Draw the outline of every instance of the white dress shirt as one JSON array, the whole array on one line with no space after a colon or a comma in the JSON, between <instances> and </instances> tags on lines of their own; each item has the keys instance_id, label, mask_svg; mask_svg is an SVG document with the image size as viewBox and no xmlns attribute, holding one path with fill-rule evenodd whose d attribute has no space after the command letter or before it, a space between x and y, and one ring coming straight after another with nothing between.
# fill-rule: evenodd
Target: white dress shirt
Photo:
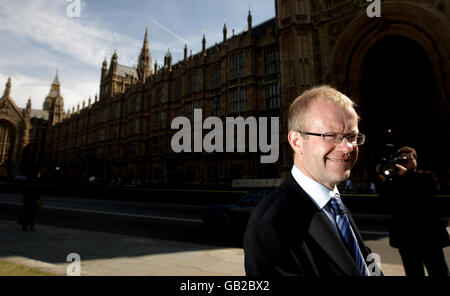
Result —
<instances>
[{"instance_id":1,"label":"white dress shirt","mask_svg":"<svg viewBox=\"0 0 450 296\"><path fill-rule=\"evenodd\" d=\"M339 236L339 231L336 224L334 214L331 209L329 203L330 199L335 196L335 194L339 192L336 186L333 191L329 189L323 185L313 180L307 176L302 172L294 165L291 171L293 176L296 181L302 188L316 205L320 210L324 212L329 219L333 227Z\"/></svg>"},{"instance_id":2,"label":"white dress shirt","mask_svg":"<svg viewBox=\"0 0 450 296\"><path fill-rule=\"evenodd\" d=\"M334 229L340 238L340 233L336 223L334 212L331 210L329 200L334 197L339 200L338 202L342 203L339 192L336 185L333 190L331 190L307 176L294 165L291 171L293 176L296 181L302 188L321 211L325 213ZM350 228L355 241L357 241L356 237L352 228L350 224ZM366 270L369 275L367 264L365 264Z\"/></svg>"}]
</instances>

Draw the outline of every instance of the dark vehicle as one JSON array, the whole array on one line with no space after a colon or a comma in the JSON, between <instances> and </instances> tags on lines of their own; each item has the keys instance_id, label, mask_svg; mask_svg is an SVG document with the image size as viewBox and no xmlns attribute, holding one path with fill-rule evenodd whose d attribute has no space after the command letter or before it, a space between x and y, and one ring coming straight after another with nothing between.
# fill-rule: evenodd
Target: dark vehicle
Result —
<instances>
[{"instance_id":1,"label":"dark vehicle","mask_svg":"<svg viewBox=\"0 0 450 296\"><path fill-rule=\"evenodd\" d=\"M101 178L97 176L92 176L88 178L89 183L92 184L101 184L103 182L102 178Z\"/></svg>"},{"instance_id":2,"label":"dark vehicle","mask_svg":"<svg viewBox=\"0 0 450 296\"><path fill-rule=\"evenodd\" d=\"M210 205L205 211L204 217L203 219L209 230L212 234L226 235L241 239L245 231L250 215L260 201L268 195L274 188L266 188L264 189L252 190L236 203L232 204L228 204Z\"/></svg>"},{"instance_id":3,"label":"dark vehicle","mask_svg":"<svg viewBox=\"0 0 450 296\"><path fill-rule=\"evenodd\" d=\"M27 182L29 181L28 177L21 175L17 176L14 179L14 181L21 183L21 182L24 183L22 182Z\"/></svg>"}]
</instances>

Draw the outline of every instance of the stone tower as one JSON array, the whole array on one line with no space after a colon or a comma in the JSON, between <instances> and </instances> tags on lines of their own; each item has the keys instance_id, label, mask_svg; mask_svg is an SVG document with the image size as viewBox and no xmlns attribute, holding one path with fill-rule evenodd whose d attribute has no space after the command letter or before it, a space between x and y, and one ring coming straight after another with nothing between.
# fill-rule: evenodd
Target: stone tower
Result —
<instances>
[{"instance_id":1,"label":"stone tower","mask_svg":"<svg viewBox=\"0 0 450 296\"><path fill-rule=\"evenodd\" d=\"M63 98L60 93L60 84L58 76L58 71L52 83L49 93L44 101L43 110L48 111L49 115L48 119L50 124L54 125L62 121L64 117L64 102Z\"/></svg>"},{"instance_id":2,"label":"stone tower","mask_svg":"<svg viewBox=\"0 0 450 296\"><path fill-rule=\"evenodd\" d=\"M143 41L143 46L141 52L139 56L138 62L137 73L138 71L139 80L144 83L148 77L152 74L151 65L151 58L148 43L148 28L146 28L144 42Z\"/></svg>"}]
</instances>

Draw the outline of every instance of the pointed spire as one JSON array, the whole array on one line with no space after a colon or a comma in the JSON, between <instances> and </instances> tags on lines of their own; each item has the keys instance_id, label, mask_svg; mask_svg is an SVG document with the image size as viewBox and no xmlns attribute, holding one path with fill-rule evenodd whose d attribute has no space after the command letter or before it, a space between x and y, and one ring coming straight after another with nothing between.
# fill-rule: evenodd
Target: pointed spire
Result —
<instances>
[{"instance_id":1,"label":"pointed spire","mask_svg":"<svg viewBox=\"0 0 450 296\"><path fill-rule=\"evenodd\" d=\"M146 27L144 40L143 44L143 48L148 49L148 24Z\"/></svg>"},{"instance_id":2,"label":"pointed spire","mask_svg":"<svg viewBox=\"0 0 450 296\"><path fill-rule=\"evenodd\" d=\"M152 73L151 66L151 57L148 44L148 26L146 26L145 34L143 44L140 55L139 54L138 60L137 73L138 71L139 80L144 83L147 79Z\"/></svg>"},{"instance_id":3,"label":"pointed spire","mask_svg":"<svg viewBox=\"0 0 450 296\"><path fill-rule=\"evenodd\" d=\"M225 42L227 39L227 30L226 23L224 23L223 34L223 41Z\"/></svg>"},{"instance_id":4,"label":"pointed spire","mask_svg":"<svg viewBox=\"0 0 450 296\"><path fill-rule=\"evenodd\" d=\"M106 55L102 65L101 77L102 81L106 76L108 71L108 66L107 68L108 64L107 62Z\"/></svg>"},{"instance_id":5,"label":"pointed spire","mask_svg":"<svg viewBox=\"0 0 450 296\"><path fill-rule=\"evenodd\" d=\"M58 68L56 71L56 74L54 80L52 84L55 85L60 85L58 74L59 70Z\"/></svg>"},{"instance_id":6,"label":"pointed spire","mask_svg":"<svg viewBox=\"0 0 450 296\"><path fill-rule=\"evenodd\" d=\"M30 99L28 99L25 111L25 116L29 118L31 113L31 97L28 98Z\"/></svg>"},{"instance_id":7,"label":"pointed spire","mask_svg":"<svg viewBox=\"0 0 450 296\"><path fill-rule=\"evenodd\" d=\"M185 42L184 53L184 61L187 61L187 54L188 52L187 45Z\"/></svg>"},{"instance_id":8,"label":"pointed spire","mask_svg":"<svg viewBox=\"0 0 450 296\"><path fill-rule=\"evenodd\" d=\"M248 19L247 17L248 25L248 31L251 32L252 28L252 17L250 9L249 8Z\"/></svg>"},{"instance_id":9,"label":"pointed spire","mask_svg":"<svg viewBox=\"0 0 450 296\"><path fill-rule=\"evenodd\" d=\"M168 49L167 53L166 53L164 62L164 66L169 72L172 71L172 56L170 52L170 49Z\"/></svg>"},{"instance_id":10,"label":"pointed spire","mask_svg":"<svg viewBox=\"0 0 450 296\"><path fill-rule=\"evenodd\" d=\"M109 71L112 73L116 73L118 68L118 58L117 51L115 50L113 55L112 56L111 60L110 67Z\"/></svg>"},{"instance_id":11,"label":"pointed spire","mask_svg":"<svg viewBox=\"0 0 450 296\"><path fill-rule=\"evenodd\" d=\"M206 39L205 34L203 34L202 45L202 51L204 56L206 56Z\"/></svg>"},{"instance_id":12,"label":"pointed spire","mask_svg":"<svg viewBox=\"0 0 450 296\"><path fill-rule=\"evenodd\" d=\"M11 86L12 85L11 82L11 77L9 77L7 82L6 85L4 93L4 97L8 97L10 96Z\"/></svg>"}]
</instances>

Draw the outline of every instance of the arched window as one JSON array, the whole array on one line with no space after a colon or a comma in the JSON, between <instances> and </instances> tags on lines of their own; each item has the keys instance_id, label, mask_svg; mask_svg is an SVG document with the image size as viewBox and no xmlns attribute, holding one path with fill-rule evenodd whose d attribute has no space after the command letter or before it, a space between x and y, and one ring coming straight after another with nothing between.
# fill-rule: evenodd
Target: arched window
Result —
<instances>
[{"instance_id":1,"label":"arched window","mask_svg":"<svg viewBox=\"0 0 450 296\"><path fill-rule=\"evenodd\" d=\"M0 163L4 164L8 159L8 158L12 156L12 152L14 147L14 130L10 123L4 121L0 121Z\"/></svg>"}]
</instances>

